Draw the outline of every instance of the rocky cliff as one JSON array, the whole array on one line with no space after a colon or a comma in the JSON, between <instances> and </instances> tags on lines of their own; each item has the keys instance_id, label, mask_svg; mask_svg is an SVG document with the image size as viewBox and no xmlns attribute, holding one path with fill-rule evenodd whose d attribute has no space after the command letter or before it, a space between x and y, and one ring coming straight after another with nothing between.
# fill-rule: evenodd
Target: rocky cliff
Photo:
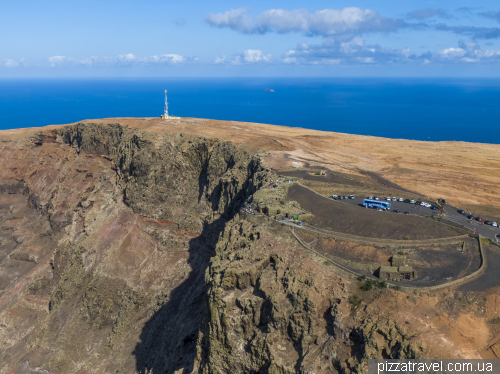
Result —
<instances>
[{"instance_id":1,"label":"rocky cliff","mask_svg":"<svg viewBox=\"0 0 500 374\"><path fill-rule=\"evenodd\" d=\"M418 357L426 352L418 337L386 313L373 312L360 298L352 298L357 281L343 278L322 262L310 257L299 248L286 228L265 217L253 224L237 214L242 204L274 176L256 155L258 150L216 139L179 133L161 134L132 129L115 124L87 123L28 133L16 137L4 135L0 144L3 163L0 168L0 373L297 373L363 372L369 357ZM393 291L380 290L370 297L381 298Z\"/></svg>"}]
</instances>

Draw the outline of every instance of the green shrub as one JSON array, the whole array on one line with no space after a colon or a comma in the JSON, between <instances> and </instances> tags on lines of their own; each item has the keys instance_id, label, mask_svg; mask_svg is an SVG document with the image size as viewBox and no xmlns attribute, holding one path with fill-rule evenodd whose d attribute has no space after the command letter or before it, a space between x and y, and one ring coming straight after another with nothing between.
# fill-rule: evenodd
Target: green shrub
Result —
<instances>
[{"instance_id":1,"label":"green shrub","mask_svg":"<svg viewBox=\"0 0 500 374\"><path fill-rule=\"evenodd\" d=\"M387 288L387 283L384 281L379 281L377 282L376 283L377 287L380 288Z\"/></svg>"},{"instance_id":2,"label":"green shrub","mask_svg":"<svg viewBox=\"0 0 500 374\"><path fill-rule=\"evenodd\" d=\"M375 282L371 281L373 280L367 279L365 283L361 288L363 291L368 291L372 289L373 289L373 283Z\"/></svg>"},{"instance_id":3,"label":"green shrub","mask_svg":"<svg viewBox=\"0 0 500 374\"><path fill-rule=\"evenodd\" d=\"M358 281L364 281L366 278L366 276L364 275L358 276Z\"/></svg>"}]
</instances>

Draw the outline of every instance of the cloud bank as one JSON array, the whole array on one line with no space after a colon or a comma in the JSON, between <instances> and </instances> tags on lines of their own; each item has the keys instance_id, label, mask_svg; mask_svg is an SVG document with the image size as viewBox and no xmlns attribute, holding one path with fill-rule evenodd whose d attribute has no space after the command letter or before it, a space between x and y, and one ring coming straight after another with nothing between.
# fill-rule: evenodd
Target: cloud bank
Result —
<instances>
[{"instance_id":1,"label":"cloud bank","mask_svg":"<svg viewBox=\"0 0 500 374\"><path fill-rule=\"evenodd\" d=\"M88 58L74 58L63 56L52 56L48 58L49 65L52 67L69 66L132 66L137 65L141 66L154 65L176 65L193 63L199 61L199 59L195 57L187 57L176 54L168 54L139 57L131 53L128 54L120 55L113 57L97 57L93 56Z\"/></svg>"},{"instance_id":2,"label":"cloud bank","mask_svg":"<svg viewBox=\"0 0 500 374\"><path fill-rule=\"evenodd\" d=\"M222 13L211 13L205 19L211 26L230 29L249 34L263 34L271 32L282 33L299 32L309 36L356 35L372 32L390 32L407 27L416 27L416 25L407 23L403 20L380 16L376 11L354 7L348 7L341 9L327 9L310 12L305 9L298 9L289 11L281 9L273 9L262 12L256 16L255 22L248 14L248 8L232 9Z\"/></svg>"},{"instance_id":3,"label":"cloud bank","mask_svg":"<svg viewBox=\"0 0 500 374\"><path fill-rule=\"evenodd\" d=\"M321 64L326 65L383 64L387 65L402 64L419 64L478 63L500 63L500 50L489 50L481 48L477 43L463 40L459 40L458 47L445 48L434 53L430 52L419 54L414 53L408 48L399 49L385 48L377 44L367 45L360 36L348 41L342 41L326 38L319 44L298 43L296 48L288 51L283 55L281 61L286 64L315 65Z\"/></svg>"}]
</instances>

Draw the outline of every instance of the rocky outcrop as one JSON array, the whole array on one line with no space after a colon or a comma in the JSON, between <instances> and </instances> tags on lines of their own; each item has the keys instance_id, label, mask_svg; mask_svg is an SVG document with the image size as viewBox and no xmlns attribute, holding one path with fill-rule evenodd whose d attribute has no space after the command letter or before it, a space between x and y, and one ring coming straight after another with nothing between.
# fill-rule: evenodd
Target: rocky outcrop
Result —
<instances>
[{"instance_id":1,"label":"rocky outcrop","mask_svg":"<svg viewBox=\"0 0 500 374\"><path fill-rule=\"evenodd\" d=\"M339 318L339 309L346 313L345 293L317 283L319 279L314 275L307 275L307 267L313 265L307 261L300 266L295 250L285 250L269 235L245 221L227 225L218 243L216 256L212 259L206 280L208 288L208 300L200 337L200 372L207 373L261 372L278 373L315 372L320 368L332 371L336 362L331 353L336 351L341 340L335 328ZM328 279L328 275L323 273L326 279L334 284L336 279Z\"/></svg>"},{"instance_id":2,"label":"rocky outcrop","mask_svg":"<svg viewBox=\"0 0 500 374\"><path fill-rule=\"evenodd\" d=\"M151 217L174 221L183 229L201 232L204 223L212 221L222 214L226 218L231 217L239 208L245 199L261 187L267 173L262 166L260 159L251 154L248 148L241 146L237 147L230 142L198 137L182 134L166 135L161 137L148 133L127 133L118 125L81 124L62 128L59 133L63 141L76 148L78 152L111 156L118 178L118 182L124 193L124 202L137 213Z\"/></svg>"}]
</instances>

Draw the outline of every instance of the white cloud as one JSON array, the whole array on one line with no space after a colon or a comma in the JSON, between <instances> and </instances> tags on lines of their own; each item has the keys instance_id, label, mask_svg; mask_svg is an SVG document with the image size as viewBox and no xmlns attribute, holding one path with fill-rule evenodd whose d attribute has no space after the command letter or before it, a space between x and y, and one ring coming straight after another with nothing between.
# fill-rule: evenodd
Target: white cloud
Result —
<instances>
[{"instance_id":1,"label":"white cloud","mask_svg":"<svg viewBox=\"0 0 500 374\"><path fill-rule=\"evenodd\" d=\"M338 40L334 38L324 38L321 44L315 44L299 43L295 49L290 50L283 55L282 60L285 63L310 64L368 64L394 62L407 62L418 59L408 48L398 50L394 49L384 48L379 45L366 45L363 39L357 36L351 40L347 41Z\"/></svg>"},{"instance_id":2,"label":"white cloud","mask_svg":"<svg viewBox=\"0 0 500 374\"><path fill-rule=\"evenodd\" d=\"M294 50L291 50L287 51L282 59L283 62L289 64L298 62L297 61L296 57L294 57L295 52Z\"/></svg>"},{"instance_id":3,"label":"white cloud","mask_svg":"<svg viewBox=\"0 0 500 374\"><path fill-rule=\"evenodd\" d=\"M68 62L68 59L64 56L51 56L53 57L49 57L48 60L50 64L50 66L54 67L55 66L61 65Z\"/></svg>"},{"instance_id":4,"label":"white cloud","mask_svg":"<svg viewBox=\"0 0 500 374\"><path fill-rule=\"evenodd\" d=\"M221 57L217 57L214 62L214 64L224 64L226 61L226 55L222 55Z\"/></svg>"},{"instance_id":5,"label":"white cloud","mask_svg":"<svg viewBox=\"0 0 500 374\"><path fill-rule=\"evenodd\" d=\"M264 62L269 62L271 58L271 55L264 55L264 54L261 50L257 50L250 49L243 51L243 57L244 61L249 63Z\"/></svg>"},{"instance_id":6,"label":"white cloud","mask_svg":"<svg viewBox=\"0 0 500 374\"><path fill-rule=\"evenodd\" d=\"M48 58L49 63L51 67L66 66L85 65L89 66L93 64L96 59L96 57L87 58L79 59L69 58L65 56L53 56Z\"/></svg>"},{"instance_id":7,"label":"white cloud","mask_svg":"<svg viewBox=\"0 0 500 374\"><path fill-rule=\"evenodd\" d=\"M25 66L25 60L26 59L22 58L18 60L10 59L4 59L2 62L0 59L0 66L3 66L8 68L12 68L16 67Z\"/></svg>"},{"instance_id":8,"label":"white cloud","mask_svg":"<svg viewBox=\"0 0 500 374\"><path fill-rule=\"evenodd\" d=\"M72 58L64 56L54 56L47 58L51 67L64 66L122 66L145 65L176 65L197 62L199 58L193 57L187 57L176 54L171 54L155 55L139 57L131 53L120 55L113 57L99 57L93 56L89 58Z\"/></svg>"},{"instance_id":9,"label":"white cloud","mask_svg":"<svg viewBox=\"0 0 500 374\"><path fill-rule=\"evenodd\" d=\"M248 8L233 9L222 13L211 14L206 17L206 21L214 27L225 27L245 33L260 33L275 32L279 33L300 32L309 35L320 35L324 36L343 35L350 37L369 32L387 32L406 27L413 27L417 25L407 23L403 20L380 16L376 11L354 7L348 7L341 9L329 9L319 10L312 13L305 9L298 9L289 11L281 9L273 9L262 12L256 16L256 23L248 14Z\"/></svg>"},{"instance_id":10,"label":"white cloud","mask_svg":"<svg viewBox=\"0 0 500 374\"><path fill-rule=\"evenodd\" d=\"M210 14L206 17L206 21L213 26L220 27L228 27L232 29L247 33L252 32L252 21L251 17L247 15L248 8L241 8L237 9L232 9L223 13Z\"/></svg>"},{"instance_id":11,"label":"white cloud","mask_svg":"<svg viewBox=\"0 0 500 374\"><path fill-rule=\"evenodd\" d=\"M477 43L463 40L459 40L459 48L449 48L438 51L434 56L439 60L454 62L458 62L475 63L482 62L486 63L491 62L500 62L500 50L489 50L481 48Z\"/></svg>"},{"instance_id":12,"label":"white cloud","mask_svg":"<svg viewBox=\"0 0 500 374\"><path fill-rule=\"evenodd\" d=\"M459 57L463 57L467 52L467 51L461 48L446 48L448 49L441 50L437 52L437 55L445 59L453 59Z\"/></svg>"},{"instance_id":13,"label":"white cloud","mask_svg":"<svg viewBox=\"0 0 500 374\"><path fill-rule=\"evenodd\" d=\"M251 49L247 49L241 54L236 55L231 62L232 65L252 64L261 63L259 64L271 62L271 54L266 54L261 50Z\"/></svg>"},{"instance_id":14,"label":"white cloud","mask_svg":"<svg viewBox=\"0 0 500 374\"><path fill-rule=\"evenodd\" d=\"M231 64L234 65L241 65L242 63L242 58L241 56L237 56L232 60Z\"/></svg>"}]
</instances>

